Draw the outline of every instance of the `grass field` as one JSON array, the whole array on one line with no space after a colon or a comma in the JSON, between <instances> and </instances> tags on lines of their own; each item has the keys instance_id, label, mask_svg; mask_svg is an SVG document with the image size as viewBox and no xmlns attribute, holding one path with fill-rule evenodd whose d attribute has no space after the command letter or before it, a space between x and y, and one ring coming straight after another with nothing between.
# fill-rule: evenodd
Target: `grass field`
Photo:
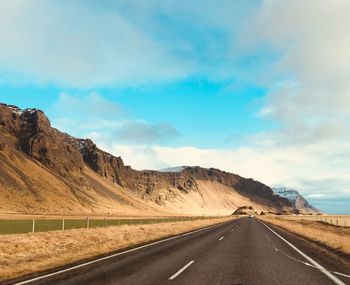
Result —
<instances>
[{"instance_id":1,"label":"grass field","mask_svg":"<svg viewBox=\"0 0 350 285\"><path fill-rule=\"evenodd\" d=\"M19 234L0 235L0 284L4 280L21 276L27 274L64 265L81 260L138 244L163 238L234 219L231 215L230 217L210 219L200 219L192 221L170 222L170 219L166 219L167 222L158 223L162 219L156 219L157 223L148 224L148 219L139 219L138 222L142 221L146 224L140 224L126 225L104 228L100 227L90 228L73 229L69 231L53 231L33 233Z\"/></svg>"},{"instance_id":2,"label":"grass field","mask_svg":"<svg viewBox=\"0 0 350 285\"><path fill-rule=\"evenodd\" d=\"M305 216L288 216L290 217L282 216L277 216L267 215L259 217L263 220L280 227L288 231L296 234L300 236L324 245L337 251L350 256L350 227L335 226L328 223L320 222L315 217ZM329 217L326 218L330 219Z\"/></svg>"},{"instance_id":3,"label":"grass field","mask_svg":"<svg viewBox=\"0 0 350 285\"><path fill-rule=\"evenodd\" d=\"M164 218L148 218L112 219L108 218L104 219L100 218L96 219L25 219L8 219L0 220L0 234L28 233L31 232L41 232L62 230L86 228L91 228L126 225L140 225L182 221L191 221L205 219L213 219L213 217L168 217Z\"/></svg>"},{"instance_id":4,"label":"grass field","mask_svg":"<svg viewBox=\"0 0 350 285\"><path fill-rule=\"evenodd\" d=\"M284 219L290 220L301 221L299 220L313 221L317 221L342 227L350 227L350 215L303 215L293 216L287 215L283 216L278 216Z\"/></svg>"}]
</instances>

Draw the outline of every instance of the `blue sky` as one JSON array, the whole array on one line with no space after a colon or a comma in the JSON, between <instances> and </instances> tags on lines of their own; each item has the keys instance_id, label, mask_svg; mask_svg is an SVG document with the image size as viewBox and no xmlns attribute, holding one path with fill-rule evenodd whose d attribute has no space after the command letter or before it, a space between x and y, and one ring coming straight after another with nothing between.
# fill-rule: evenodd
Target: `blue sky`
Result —
<instances>
[{"instance_id":1,"label":"blue sky","mask_svg":"<svg viewBox=\"0 0 350 285\"><path fill-rule=\"evenodd\" d=\"M259 180L271 186L284 186L296 188L315 205L328 212L350 213L350 147L349 143L350 113L350 37L346 28L350 23L350 18L346 12L350 4L341 0L331 1L256 1L205 0L189 1L73 1L1 1L0 19L0 101L25 108L34 107L44 110L54 126L75 136L92 138L102 148L121 157L136 169L156 169L178 165L200 165L206 167L215 167Z\"/></svg>"}]
</instances>

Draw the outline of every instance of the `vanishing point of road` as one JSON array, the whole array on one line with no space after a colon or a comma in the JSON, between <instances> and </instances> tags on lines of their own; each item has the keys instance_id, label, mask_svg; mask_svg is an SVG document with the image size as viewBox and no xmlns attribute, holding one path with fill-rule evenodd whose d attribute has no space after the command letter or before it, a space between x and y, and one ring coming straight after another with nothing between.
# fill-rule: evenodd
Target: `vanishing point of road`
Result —
<instances>
[{"instance_id":1,"label":"vanishing point of road","mask_svg":"<svg viewBox=\"0 0 350 285\"><path fill-rule=\"evenodd\" d=\"M65 285L92 284L125 285L172 285L206 285L232 285L265 284L269 285L278 284L302 284L313 285L350 284L350 272L346 269L338 267L337 263L329 260L320 253L310 248L307 242L294 237L270 225L265 224L254 218L247 218L239 219L163 240L114 254L96 261L80 265L38 278L17 283L36 285L40 284Z\"/></svg>"}]
</instances>

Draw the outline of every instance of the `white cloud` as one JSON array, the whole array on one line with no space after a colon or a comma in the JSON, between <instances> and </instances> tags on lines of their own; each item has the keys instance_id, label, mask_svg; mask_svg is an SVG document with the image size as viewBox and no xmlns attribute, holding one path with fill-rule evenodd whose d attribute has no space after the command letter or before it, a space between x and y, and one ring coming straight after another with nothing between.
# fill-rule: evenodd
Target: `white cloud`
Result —
<instances>
[{"instance_id":1,"label":"white cloud","mask_svg":"<svg viewBox=\"0 0 350 285\"><path fill-rule=\"evenodd\" d=\"M167 164L159 159L157 154L154 148L146 145L139 145L135 146L116 144L112 144L109 142L105 142L104 138L94 137L95 141L100 148L113 154L117 156L122 156L124 163L131 166L135 169L149 169L166 168Z\"/></svg>"},{"instance_id":2,"label":"white cloud","mask_svg":"<svg viewBox=\"0 0 350 285\"><path fill-rule=\"evenodd\" d=\"M102 137L95 137L97 144L103 149L117 156L121 156L126 164L138 169L159 169L176 166L186 165L218 168L227 171L258 180L270 186L284 186L296 189L314 205L320 207L321 210L336 213L347 213L350 211L345 201L350 201L350 175L349 170L350 151L348 143L340 142L331 144L324 142L313 144L277 145L261 144L257 142L252 146L233 149L201 149L193 146L173 147L143 145L139 146L131 146L107 141ZM255 141L256 137L251 139Z\"/></svg>"},{"instance_id":3,"label":"white cloud","mask_svg":"<svg viewBox=\"0 0 350 285\"><path fill-rule=\"evenodd\" d=\"M187 76L191 63L173 56L166 46L155 40L139 29L115 10L98 9L77 1L58 1L30 0L26 1L14 0L5 0L0 2L0 63L5 77L12 72L32 83L46 84L51 83L66 86L83 87L107 85L125 83L140 83L157 80L164 80Z\"/></svg>"},{"instance_id":4,"label":"white cloud","mask_svg":"<svg viewBox=\"0 0 350 285\"><path fill-rule=\"evenodd\" d=\"M263 108L259 110L258 115L260 117L267 117L273 113L273 109L272 111L271 107L263 107Z\"/></svg>"},{"instance_id":5,"label":"white cloud","mask_svg":"<svg viewBox=\"0 0 350 285\"><path fill-rule=\"evenodd\" d=\"M286 185L305 191L313 197L329 197L336 193L349 196L350 178L347 170L350 169L350 35L348 31L350 24L350 2L346 0L295 0L291 1L265 0L260 5L255 14L246 18L247 25L241 32L241 43L246 55L250 52L260 55L267 50L273 54L270 59L268 55L252 67L243 66L238 79L263 85L268 91L265 104L258 114L262 118L276 121L280 129L255 135L246 140L248 146L230 150L201 149L192 146L172 147L143 145L156 143L171 130L162 123L145 123L140 127L139 121L123 114L123 108L106 100L102 96L92 93L79 99L67 93L60 94L60 105L56 106L54 122L64 130L79 130L95 139L99 145L117 155L122 155L126 162L137 168L161 168L177 165L200 165L206 167L212 166L257 179L271 185ZM230 15L240 13L233 1L214 2L201 0L201 5L188 1L175 5L167 1L135 1L107 2L118 9L105 9L97 5L88 5L83 2L30 0L26 1L5 0L0 2L0 56L1 72L6 72L4 81L9 82L13 74L37 83L51 83L68 86L83 87L125 83L134 84L185 77L196 72L230 76L241 67L226 65L242 57L240 51L234 55L227 54L227 43L239 41L216 42L217 31L220 39L228 37L237 29ZM113 135L118 132L122 135L137 141L137 146L122 145ZM177 19L176 25L163 26L152 16L163 16L169 20ZM74 116L77 110L90 116L78 120ZM132 129L145 131L145 142ZM189 22L194 29L187 35L184 31ZM122 116L115 120L106 114ZM132 120L134 128L127 128Z\"/></svg>"},{"instance_id":6,"label":"white cloud","mask_svg":"<svg viewBox=\"0 0 350 285\"><path fill-rule=\"evenodd\" d=\"M72 2L68 0L55 1L35 0L2 0L0 4L0 63L0 82L16 84L53 84L65 87L91 87L144 84L185 79L189 76L201 76L217 80L234 80L237 85L240 78L233 74L238 72L233 64L237 58L233 57L229 46L241 20L256 6L256 2L246 1L239 4L229 0L171 1L152 0L144 1L130 0L108 1L110 0L90 1L77 0Z\"/></svg>"},{"instance_id":7,"label":"white cloud","mask_svg":"<svg viewBox=\"0 0 350 285\"><path fill-rule=\"evenodd\" d=\"M272 186L279 185L294 187L304 193L321 195L329 197L340 196L350 196L350 189L345 185L350 185L350 175L346 168L347 162L343 160L341 154L348 153L348 146L339 144L335 152L326 144L320 144L316 145L279 147L270 148L260 147L240 148L232 150L202 149L189 146L184 147L144 146L133 147L119 144L111 144L100 138L96 138L99 146L116 155L121 155L125 162L129 165L138 169L158 169L171 166L190 165L199 165L203 167L213 167L239 174L245 177L251 177ZM337 153L338 156L333 155Z\"/></svg>"},{"instance_id":8,"label":"white cloud","mask_svg":"<svg viewBox=\"0 0 350 285\"><path fill-rule=\"evenodd\" d=\"M118 141L127 142L134 144L144 144L151 143L168 141L178 137L179 135L178 131L174 127L169 124L165 123L160 123L152 124L142 121L125 121L116 131L115 136Z\"/></svg>"},{"instance_id":9,"label":"white cloud","mask_svg":"<svg viewBox=\"0 0 350 285\"><path fill-rule=\"evenodd\" d=\"M308 1L296 0L290 1L264 0L254 16L247 18L247 23L241 34L242 46L254 53L263 49L275 54L274 60L266 64L260 77L257 81L268 89L268 94L265 103L257 115L278 123L278 129L253 137L253 144L264 148L266 157L273 165L266 165L273 174L277 171L273 178L267 173L260 177L271 183L291 186L301 190L311 198L331 198L350 196L350 179L347 169L350 169L350 93L350 34L348 30L350 23L350 2L345 0L312 0ZM264 162L264 157L257 156L259 164Z\"/></svg>"},{"instance_id":10,"label":"white cloud","mask_svg":"<svg viewBox=\"0 0 350 285\"><path fill-rule=\"evenodd\" d=\"M347 30L350 25L349 11L350 7L350 2L345 0L336 0L332 1L316 0L304 1L300 0L290 1L267 0L262 2L259 10L249 19L242 35L242 41L253 50L268 46L272 52L278 54L277 59L265 66L264 79L263 83L269 91L266 105L260 113L280 122L286 133L290 136L300 131L313 133L315 142L326 133L333 138L340 136L349 131L350 110L350 34ZM330 129L339 129L334 132Z\"/></svg>"},{"instance_id":11,"label":"white cloud","mask_svg":"<svg viewBox=\"0 0 350 285\"><path fill-rule=\"evenodd\" d=\"M53 107L54 111L61 116L67 116L71 115L89 117L106 117L110 116L114 117L118 117L126 114L125 110L119 105L111 101L107 100L97 92L91 92L86 95L75 96L70 94L67 92L60 92L58 100Z\"/></svg>"},{"instance_id":12,"label":"white cloud","mask_svg":"<svg viewBox=\"0 0 350 285\"><path fill-rule=\"evenodd\" d=\"M72 95L66 91L59 94L57 102L52 106L51 111L54 114L52 120L52 125L59 130L64 131L75 136L103 139L110 142L116 141L137 145L151 144L168 142L173 140L180 136L179 132L170 124L165 122L157 122L153 123L133 118L132 115L125 111L123 107L116 103L107 99L98 93L94 92L86 94Z\"/></svg>"},{"instance_id":13,"label":"white cloud","mask_svg":"<svg viewBox=\"0 0 350 285\"><path fill-rule=\"evenodd\" d=\"M75 136L85 136L89 133L99 133L101 137L105 132L109 133L110 131L120 127L122 123L122 120L128 117L128 112L125 111L123 107L116 103L106 99L98 93L92 92L86 94L72 95L67 92L61 92L56 103L50 108L49 112L53 127Z\"/></svg>"}]
</instances>

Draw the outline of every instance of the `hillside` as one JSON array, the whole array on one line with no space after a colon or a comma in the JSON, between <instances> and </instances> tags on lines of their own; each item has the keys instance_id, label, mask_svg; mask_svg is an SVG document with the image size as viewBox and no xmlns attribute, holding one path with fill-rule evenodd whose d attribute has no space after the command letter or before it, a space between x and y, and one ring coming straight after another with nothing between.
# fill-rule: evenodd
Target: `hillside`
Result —
<instances>
[{"instance_id":1,"label":"hillside","mask_svg":"<svg viewBox=\"0 0 350 285\"><path fill-rule=\"evenodd\" d=\"M284 187L279 187L277 188L272 188L275 194L288 199L292 204L293 207L297 209L302 213L308 214L309 213L313 214L316 213L322 213L318 209L314 207L296 190Z\"/></svg>"},{"instance_id":2,"label":"hillside","mask_svg":"<svg viewBox=\"0 0 350 285\"><path fill-rule=\"evenodd\" d=\"M199 167L184 167L176 171L138 171L124 165L123 160L99 149L91 140L76 138L52 128L49 120L42 111L35 109L22 110L15 106L0 104L0 213L63 213L70 214L89 213L104 214L109 212L119 215L209 214L231 214L238 206L251 205L257 210L286 211L293 211L290 201L273 193L272 189L259 182L213 168L207 169Z\"/></svg>"}]
</instances>

